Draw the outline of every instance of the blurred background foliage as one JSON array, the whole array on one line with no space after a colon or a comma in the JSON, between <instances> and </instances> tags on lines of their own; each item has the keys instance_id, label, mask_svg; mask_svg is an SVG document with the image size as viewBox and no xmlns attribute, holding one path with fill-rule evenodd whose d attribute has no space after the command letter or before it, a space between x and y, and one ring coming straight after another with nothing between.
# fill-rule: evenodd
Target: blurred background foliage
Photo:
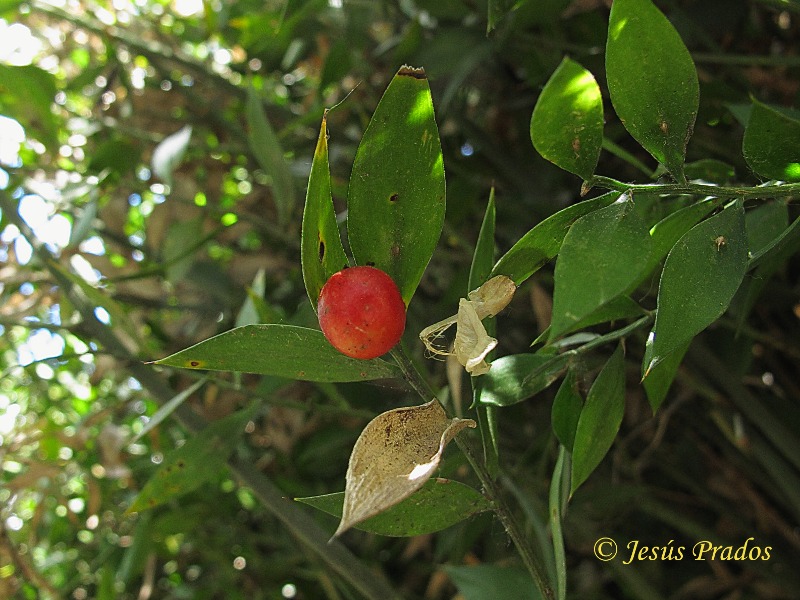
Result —
<instances>
[{"instance_id":1,"label":"blurred background foliage","mask_svg":"<svg viewBox=\"0 0 800 600\"><path fill-rule=\"evenodd\" d=\"M537 157L527 136L531 111L543 84L566 54L597 74L601 87L608 3L601 0L209 0L121 0L26 2L0 1L0 451L0 598L353 598L358 594L264 510L258 494L229 471L214 472L207 483L158 510L131 516L124 511L167 453L192 435L172 419L146 428L161 403L196 382L197 375L154 370L143 364L242 323L281 322L315 326L300 274L299 232L304 190L323 109L341 103L328 117L334 201L343 212L347 181L358 141L382 92L401 63L424 67L430 78L445 157L448 191L445 233L410 310L406 341L421 358L418 330L450 314L465 291L470 259L491 185L497 186L497 247L502 253L538 221L579 198L580 181ZM577 598L795 598L800 585L800 428L798 263L787 256L743 327L726 317L697 340L663 408L653 417L640 387L630 386L623 432L602 467L573 498L564 521L571 595ZM260 398L260 408L233 454L293 498L342 490L349 450L369 416L409 401L403 389L389 383L326 385L250 376L216 375L192 393L183 407L211 422ZM758 183L740 157L742 126L736 115L752 96L775 105L800 106L800 4L790 0L667 0L659 3L692 52L700 74L701 109L687 160L716 159L735 167L735 182ZM352 532L344 542L407 598L481 598L481 585L518 562L501 526L485 515L433 536L397 540ZM557 445L549 425L550 390L499 413L504 483L533 535L546 543L547 491ZM599 562L591 552L599 536L686 547L702 539L738 546L749 537L773 550L770 562ZM553 269L545 269L525 285L500 323L500 355L524 351L548 322ZM611 115L604 129L614 151L603 153L597 173L644 182L655 166ZM470 482L463 460L453 451L441 472ZM428 362L432 381L447 387L444 365ZM497 567L471 579L458 565ZM332 533L335 521L308 510L308 516Z\"/></svg>"}]
</instances>

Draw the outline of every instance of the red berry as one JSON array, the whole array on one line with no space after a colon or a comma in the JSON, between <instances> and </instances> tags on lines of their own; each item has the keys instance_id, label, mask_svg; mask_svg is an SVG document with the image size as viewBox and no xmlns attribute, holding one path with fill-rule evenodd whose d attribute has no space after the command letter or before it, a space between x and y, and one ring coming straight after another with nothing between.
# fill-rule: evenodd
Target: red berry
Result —
<instances>
[{"instance_id":1,"label":"red berry","mask_svg":"<svg viewBox=\"0 0 800 600\"><path fill-rule=\"evenodd\" d=\"M342 270L330 277L321 290L317 308L321 329L330 343L343 354L357 359L370 359L383 355L396 345L405 330L406 308L397 285L385 272L371 266L357 266Z\"/></svg>"}]
</instances>

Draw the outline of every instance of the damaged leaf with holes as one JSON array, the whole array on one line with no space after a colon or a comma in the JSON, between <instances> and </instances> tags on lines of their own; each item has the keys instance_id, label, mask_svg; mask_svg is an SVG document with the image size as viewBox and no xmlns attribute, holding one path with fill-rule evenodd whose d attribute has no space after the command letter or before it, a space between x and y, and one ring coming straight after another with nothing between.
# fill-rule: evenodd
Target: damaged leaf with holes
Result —
<instances>
[{"instance_id":1,"label":"damaged leaf with holes","mask_svg":"<svg viewBox=\"0 0 800 600\"><path fill-rule=\"evenodd\" d=\"M465 427L475 427L476 423L469 419L449 418L436 399L423 405L394 409L379 415L364 428L352 451L347 469L342 518L334 536L340 535L348 529L380 513L406 499L423 486L438 468L446 445Z\"/></svg>"},{"instance_id":2,"label":"damaged leaf with holes","mask_svg":"<svg viewBox=\"0 0 800 600\"><path fill-rule=\"evenodd\" d=\"M404 301L408 305L438 242L442 229L445 211L445 181L442 152L429 85L424 70L403 66L394 76L377 107L358 147L349 184L347 229L350 245L356 264L373 265L389 274L398 286Z\"/></svg>"},{"instance_id":3,"label":"damaged leaf with holes","mask_svg":"<svg viewBox=\"0 0 800 600\"><path fill-rule=\"evenodd\" d=\"M304 283L312 306L316 309L320 292L326 281L334 274L349 264L339 234L332 197L328 153L327 110L323 116L310 173L302 222L301 247L301 261Z\"/></svg>"}]
</instances>

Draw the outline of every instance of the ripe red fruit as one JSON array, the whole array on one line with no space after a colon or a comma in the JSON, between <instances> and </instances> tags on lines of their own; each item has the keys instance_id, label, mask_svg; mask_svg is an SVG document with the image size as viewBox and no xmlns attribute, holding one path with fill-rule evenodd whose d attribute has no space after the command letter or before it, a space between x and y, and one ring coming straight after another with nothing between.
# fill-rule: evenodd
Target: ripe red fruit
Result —
<instances>
[{"instance_id":1,"label":"ripe red fruit","mask_svg":"<svg viewBox=\"0 0 800 600\"><path fill-rule=\"evenodd\" d=\"M344 269L330 277L320 292L317 309L321 329L330 343L343 354L357 359L370 359L383 355L396 345L405 330L406 308L397 285L384 271L371 266L357 266Z\"/></svg>"}]
</instances>

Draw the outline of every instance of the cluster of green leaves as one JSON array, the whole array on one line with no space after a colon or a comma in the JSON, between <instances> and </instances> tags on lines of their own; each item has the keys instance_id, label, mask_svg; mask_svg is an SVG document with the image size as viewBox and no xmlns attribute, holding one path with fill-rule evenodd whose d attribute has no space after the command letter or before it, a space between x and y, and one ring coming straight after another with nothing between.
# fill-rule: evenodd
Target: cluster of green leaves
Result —
<instances>
[{"instance_id":1,"label":"cluster of green leaves","mask_svg":"<svg viewBox=\"0 0 800 600\"><path fill-rule=\"evenodd\" d=\"M376 263L398 280L410 310L406 347L423 362L416 331L453 311L460 297L497 273L521 284L513 306L486 330L501 341L491 371L463 395L461 378L429 361L423 369L439 395L454 406L471 395L487 468L513 502L556 595L651 598L718 585L739 593L790 597L796 587L790 524L800 518L800 452L793 372L798 355L792 309L797 287L784 274L798 247L796 212L798 117L789 105L797 69L794 3L614 1L611 13L559 0L467 4L437 0L335 4L319 0L267 3L239 0L182 16L169 1L136 3L135 14L103 0L97 13L36 2L0 2L0 12L43 35L47 61L0 68L0 111L22 123L27 138L1 195L4 266L0 394L3 534L0 538L0 596L133 598L146 586L165 596L278 597L288 582L308 597L392 597L377 560L404 597L429 596L443 573L465 598L537 597L530 574L508 563L519 560L489 515L502 506L487 502L460 452L444 455L440 481L361 527L380 536L352 531L342 543L325 544L339 514L345 461L362 423L382 409L414 401L388 381L408 375L390 360L353 361L333 351L316 328L313 307L322 282L346 264ZM776 549L772 563L739 565L748 575L734 581L701 564L601 565L587 550L600 535L646 542L703 538L735 544L752 534ZM14 214L17 200L38 195L71 226L69 244L42 247ZM24 358L28 346L47 335L61 344L61 357ZM391 78L401 63L424 65L433 89L417 77ZM575 175L591 190L613 190L578 202ZM280 497L304 497L323 512L287 505ZM26 238L38 246L31 261L16 260ZM196 370L166 370L140 362L171 354L162 364ZM786 55L747 56L768 46ZM301 221L299 197L307 179L306 205ZM448 168L446 220L442 164ZM713 11L724 37L702 11ZM652 183L625 184L643 173ZM407 541L393 535L437 534Z\"/></svg>"}]
</instances>

